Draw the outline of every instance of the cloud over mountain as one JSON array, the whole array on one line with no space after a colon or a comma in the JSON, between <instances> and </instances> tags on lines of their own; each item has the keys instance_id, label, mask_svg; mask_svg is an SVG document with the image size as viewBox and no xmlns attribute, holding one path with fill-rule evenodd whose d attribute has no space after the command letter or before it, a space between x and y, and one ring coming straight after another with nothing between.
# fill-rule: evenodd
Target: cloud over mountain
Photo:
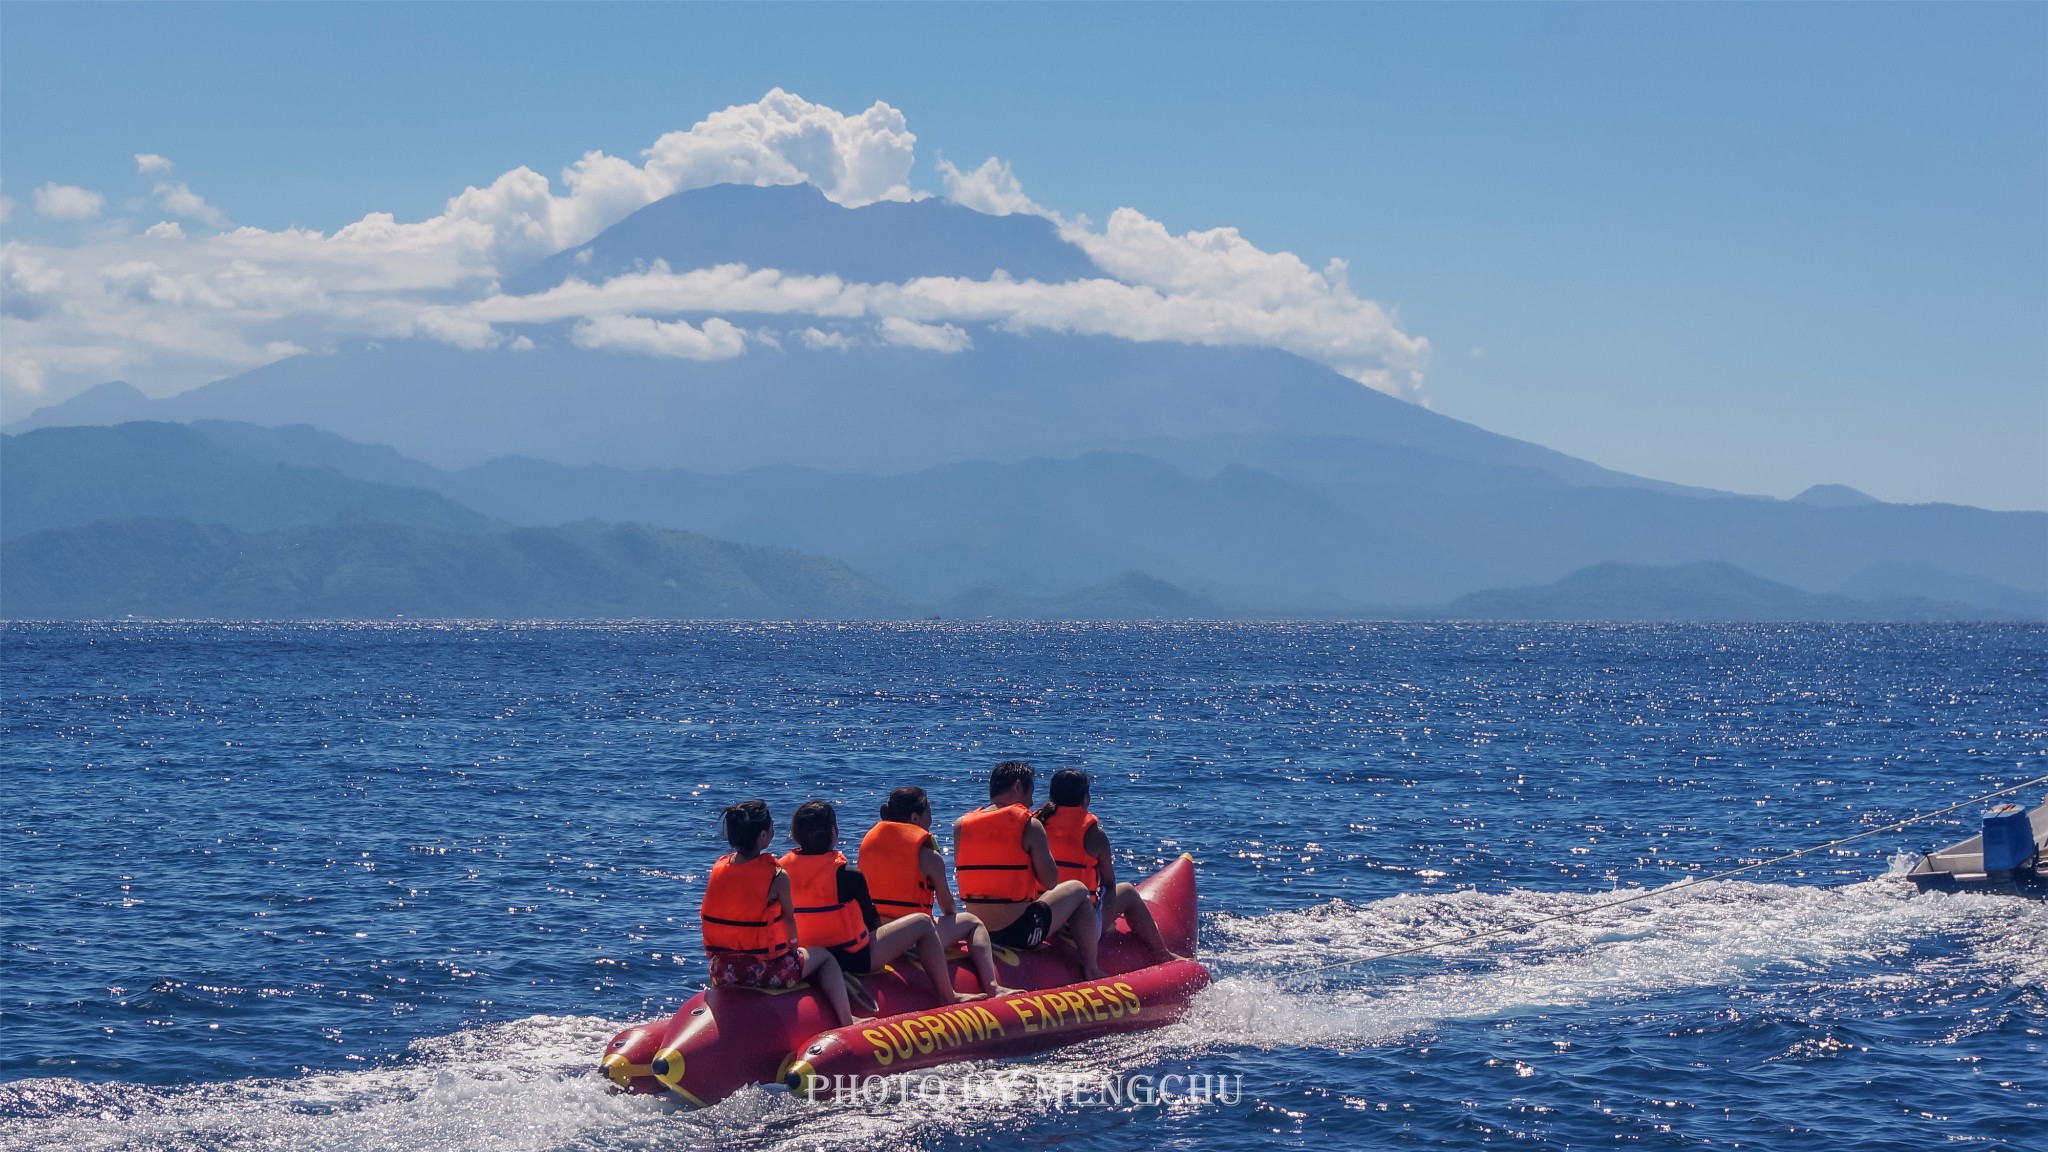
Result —
<instances>
[{"instance_id":1,"label":"cloud over mountain","mask_svg":"<svg viewBox=\"0 0 2048 1152\"><path fill-rule=\"evenodd\" d=\"M504 279L546 256L582 244L630 214L669 195L715 184L812 185L843 208L919 198L909 183L916 141L901 112L882 102L851 116L778 90L662 136L635 161L592 151L561 172L559 186L525 166L452 197L441 215L408 224L379 212L336 230L229 228L226 213L177 178L171 159L146 152L134 158L148 197L134 200L175 219L136 221L76 244L0 244L0 287L5 293L0 393L10 405L42 402L118 374L158 391L174 390L344 339L423 338L466 348L530 345L537 338L658 357L721 359L777 348L784 337L811 347L854 347L863 342L950 352L973 346L972 325L1200 344L1278 347L1326 364L1362 383L1416 400L1428 342L1400 330L1381 306L1352 294L1338 260L1319 271L1292 254L1263 251L1229 227L1177 235L1133 208L1118 209L1099 232L1034 203L1007 165L993 157L972 171L939 165L949 196L980 213L1045 215L1102 273L1052 284L1006 277L929 276L876 284L741 265L673 269L663 263L519 295L501 289ZM82 220L106 202L100 193L68 188L36 193L39 212ZM786 318L786 329L758 328L762 317Z\"/></svg>"}]
</instances>

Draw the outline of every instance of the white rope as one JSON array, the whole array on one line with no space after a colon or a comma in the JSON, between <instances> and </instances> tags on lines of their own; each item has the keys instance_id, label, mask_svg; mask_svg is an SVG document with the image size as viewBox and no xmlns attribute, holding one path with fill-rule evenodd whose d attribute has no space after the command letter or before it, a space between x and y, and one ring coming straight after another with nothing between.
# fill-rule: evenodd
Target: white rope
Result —
<instances>
[{"instance_id":1,"label":"white rope","mask_svg":"<svg viewBox=\"0 0 2048 1152\"><path fill-rule=\"evenodd\" d=\"M1280 980L1291 980L1358 965L1415 954L1505 934L1524 932L1532 928L1674 893L1691 885L1718 881L1852 842L1870 836L1896 830L2040 784L2048 782L2048 774L2016 785L1981 795L1954 805L1787 854L1702 877L1693 877L1664 887L1646 890L1584 908L1397 950L1364 956L1297 971L1280 976Z\"/></svg>"}]
</instances>

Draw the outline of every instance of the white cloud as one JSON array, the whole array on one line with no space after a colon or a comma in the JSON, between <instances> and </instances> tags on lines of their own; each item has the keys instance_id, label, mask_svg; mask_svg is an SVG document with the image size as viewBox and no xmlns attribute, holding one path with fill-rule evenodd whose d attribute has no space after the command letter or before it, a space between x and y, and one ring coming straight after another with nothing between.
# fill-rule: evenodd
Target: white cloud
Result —
<instances>
[{"instance_id":1,"label":"white cloud","mask_svg":"<svg viewBox=\"0 0 2048 1152\"><path fill-rule=\"evenodd\" d=\"M134 157L139 175L153 178L152 196L161 208L169 214L198 221L217 229L227 227L229 222L224 213L207 202L184 182L171 180L176 165L166 157L149 153L135 153ZM148 234L163 235L152 229Z\"/></svg>"},{"instance_id":2,"label":"white cloud","mask_svg":"<svg viewBox=\"0 0 2048 1152\"><path fill-rule=\"evenodd\" d=\"M37 211L46 218L61 220L83 220L99 215L104 205L104 195L78 186L62 185L51 182L36 188L32 194Z\"/></svg>"},{"instance_id":3,"label":"white cloud","mask_svg":"<svg viewBox=\"0 0 2048 1152\"><path fill-rule=\"evenodd\" d=\"M667 133L642 152L642 165L594 150L560 173L567 195L555 196L546 178L522 166L483 188L472 187L450 200L445 214L416 228L480 227L489 230L493 250L502 258L531 259L580 244L635 210L676 192L722 183L777 185L811 183L836 202L853 208L880 200L908 200L915 141L900 112L881 101L852 117L775 88L755 104L733 106L711 115L686 130Z\"/></svg>"},{"instance_id":4,"label":"white cloud","mask_svg":"<svg viewBox=\"0 0 2048 1152\"><path fill-rule=\"evenodd\" d=\"M806 327L797 333L798 338L806 347L816 351L848 351L855 346L854 340L845 334L838 332L827 332L814 327Z\"/></svg>"},{"instance_id":5,"label":"white cloud","mask_svg":"<svg viewBox=\"0 0 2048 1152\"><path fill-rule=\"evenodd\" d=\"M950 324L926 324L896 316L888 316L881 320L878 329L885 344L921 349L948 354L964 351L972 347L972 339L964 330Z\"/></svg>"},{"instance_id":6,"label":"white cloud","mask_svg":"<svg viewBox=\"0 0 2048 1152\"><path fill-rule=\"evenodd\" d=\"M1257 273L1181 268L1182 263L1202 264L1202 241L1167 237L1167 251L1153 254L1159 279L1189 281L1181 292L1105 278L1051 284L1010 279L921 278L901 284L852 284L831 276L807 276L729 265L677 273L662 264L595 284L574 279L544 292L521 296L497 295L447 311L490 324L542 324L602 315L738 312L932 324L987 321L1013 331L1051 331L1225 346L1278 346L1330 365L1360 381L1397 395L1414 395L1428 351L1427 342L1401 332L1378 305L1353 296L1335 268L1318 274L1291 256L1250 259ZM909 343L908 330L898 325L893 343Z\"/></svg>"},{"instance_id":7,"label":"white cloud","mask_svg":"<svg viewBox=\"0 0 2048 1152\"><path fill-rule=\"evenodd\" d=\"M196 220L216 228L224 228L229 224L226 215L195 193L184 182L160 182L153 187L153 195L159 205L170 214Z\"/></svg>"},{"instance_id":8,"label":"white cloud","mask_svg":"<svg viewBox=\"0 0 2048 1152\"><path fill-rule=\"evenodd\" d=\"M571 330L571 339L578 347L621 351L644 355L699 360L718 360L736 357L744 351L745 337L734 325L720 318L708 318L697 328L684 321L662 322L640 316L599 316L581 321Z\"/></svg>"},{"instance_id":9,"label":"white cloud","mask_svg":"<svg viewBox=\"0 0 2048 1152\"><path fill-rule=\"evenodd\" d=\"M1428 341L1401 333L1378 303L1355 296L1348 284L1346 263L1333 258L1319 273L1292 253L1262 251L1230 227L1176 235L1132 208L1119 208L1099 235L1076 225L1062 228L1062 235L1085 250L1097 265L1122 282L1154 288L1173 301L1194 301L1237 332L1261 335L1255 342L1269 343L1331 366L1358 381L1409 399L1418 399Z\"/></svg>"},{"instance_id":10,"label":"white cloud","mask_svg":"<svg viewBox=\"0 0 2048 1152\"><path fill-rule=\"evenodd\" d=\"M946 187L948 197L965 206L990 215L1031 214L1059 220L1058 214L1042 207L1027 196L1006 162L990 156L979 168L964 172L942 158L936 166Z\"/></svg>"},{"instance_id":11,"label":"white cloud","mask_svg":"<svg viewBox=\"0 0 2048 1152\"><path fill-rule=\"evenodd\" d=\"M60 301L66 278L51 262L28 251L20 245L10 243L0 247L0 313L21 320L35 320Z\"/></svg>"},{"instance_id":12,"label":"white cloud","mask_svg":"<svg viewBox=\"0 0 2048 1152\"><path fill-rule=\"evenodd\" d=\"M737 265L675 271L661 264L597 284L576 280L531 296L503 296L498 280L534 258L574 246L655 198L714 183L812 183L842 205L917 198L908 183L916 140L899 112L883 102L850 116L779 90L660 137L633 162L593 151L562 172L560 185L525 167L451 197L442 214L410 224L376 212L337 230L229 228L219 210L176 178L170 159L137 153L136 168L168 215L211 226L195 237L172 218L133 235L99 235L76 246L1 244L0 398L41 388L58 395L118 375L162 394L271 361L285 348L327 348L342 338L429 338L468 348L523 346L512 326L564 324L573 343L652 355L714 360L743 354L749 342L772 343L719 317L770 315L806 318L813 326L787 329L804 347L847 349L862 343L845 325L869 326L882 342L955 351L972 346L968 325L1291 350L1395 395L1416 396L1428 343L1402 332L1381 306L1352 294L1339 261L1317 270L1291 254L1262 251L1231 228L1176 235L1133 209L1120 209L1099 233L1035 204L1000 159L966 172L940 165L949 195L980 212L1044 214L1107 275L1061 284L938 277L897 284L864 284Z\"/></svg>"},{"instance_id":13,"label":"white cloud","mask_svg":"<svg viewBox=\"0 0 2048 1152\"><path fill-rule=\"evenodd\" d=\"M421 336L472 351L496 347L505 342L502 334L488 324L455 311L437 310L423 313L405 334Z\"/></svg>"}]
</instances>

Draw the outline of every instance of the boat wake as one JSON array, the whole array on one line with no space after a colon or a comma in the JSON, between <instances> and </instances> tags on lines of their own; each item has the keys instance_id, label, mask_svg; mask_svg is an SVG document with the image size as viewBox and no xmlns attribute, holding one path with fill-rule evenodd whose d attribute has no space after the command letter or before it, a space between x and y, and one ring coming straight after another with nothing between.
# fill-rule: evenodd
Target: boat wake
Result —
<instances>
[{"instance_id":1,"label":"boat wake","mask_svg":"<svg viewBox=\"0 0 2048 1152\"><path fill-rule=\"evenodd\" d=\"M2048 982L2048 904L1971 895L1919 895L1891 876L1835 889L1726 881L1417 957L1344 968L1290 984L1286 973L1597 905L1615 895L1455 891L1204 922L1204 955L1220 977L1180 1023L1154 1032L1110 1037L1059 1051L1025 1066L1043 1077L1084 1081L1226 1060L1242 1070L1273 1050L1348 1051L1419 1044L1450 1028L1578 1010L1669 1011L1674 999L1698 994L1801 1013L1896 1001L1925 1008L1993 989L2039 992ZM850 1148L980 1141L989 1131L1067 1110L1081 1127L1120 1123L1141 1105L1073 1112L1067 1102L1026 1093L811 1105L769 1089L747 1089L710 1110L682 1112L651 1098L614 1095L590 1064L620 1020L542 1016L419 1040L403 1058L373 1068L163 1088L51 1078L0 1084L0 1148L329 1150L431 1149ZM983 1063L919 1073L965 1079L990 1076L999 1067ZM1244 1109L1256 1106L1256 1075L1246 1077Z\"/></svg>"},{"instance_id":2,"label":"boat wake","mask_svg":"<svg viewBox=\"0 0 2048 1152\"><path fill-rule=\"evenodd\" d=\"M1256 917L1217 917L1205 925L1205 948L1228 959L1217 965L1221 978L1201 997L1181 1027L1221 1045L1349 1047L1406 1041L1452 1022L1489 1020L1589 1006L1653 1002L1685 990L1720 989L1754 1002L1808 996L1818 980L1836 1000L1911 993L1922 1000L1954 990L2048 985L2048 905L1993 896L1915 897L1910 885L1890 876L1834 889L1734 881L1702 884L1665 896L1426 953L1288 980L1289 973L1591 908L1616 899L1618 894L1456 893L1396 897L1360 907L1340 904Z\"/></svg>"}]
</instances>

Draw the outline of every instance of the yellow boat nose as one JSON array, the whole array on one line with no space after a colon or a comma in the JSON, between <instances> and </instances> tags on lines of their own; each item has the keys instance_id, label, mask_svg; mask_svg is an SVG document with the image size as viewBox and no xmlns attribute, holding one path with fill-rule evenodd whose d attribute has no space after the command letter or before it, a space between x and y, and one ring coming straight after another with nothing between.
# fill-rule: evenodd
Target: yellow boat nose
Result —
<instances>
[{"instance_id":1,"label":"yellow boat nose","mask_svg":"<svg viewBox=\"0 0 2048 1152\"><path fill-rule=\"evenodd\" d=\"M823 1079L815 1074L815 1070L809 1062L799 1059L792 1063L785 1072L784 1083L800 1098L815 1099L818 1091L823 1085Z\"/></svg>"},{"instance_id":2,"label":"yellow boat nose","mask_svg":"<svg viewBox=\"0 0 2048 1152\"><path fill-rule=\"evenodd\" d=\"M666 1048L657 1053L654 1059L650 1062L649 1071L666 1086L679 1091L686 1064L680 1050L673 1048Z\"/></svg>"},{"instance_id":3,"label":"yellow boat nose","mask_svg":"<svg viewBox=\"0 0 2048 1152\"><path fill-rule=\"evenodd\" d=\"M632 1078L635 1074L630 1063L624 1056L617 1053L610 1053L605 1056L601 1063L601 1070L615 1085L622 1089L628 1089Z\"/></svg>"}]
</instances>

